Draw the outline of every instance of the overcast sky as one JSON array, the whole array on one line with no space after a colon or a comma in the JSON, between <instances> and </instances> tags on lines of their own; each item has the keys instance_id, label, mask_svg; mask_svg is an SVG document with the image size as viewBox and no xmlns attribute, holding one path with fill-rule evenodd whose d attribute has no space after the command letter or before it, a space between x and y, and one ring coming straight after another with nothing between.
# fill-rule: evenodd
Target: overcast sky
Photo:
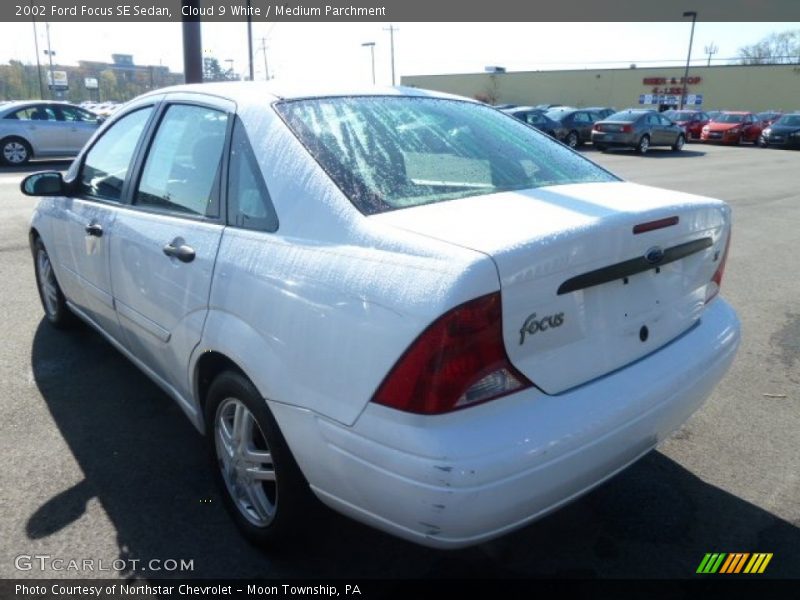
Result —
<instances>
[{"instance_id":1,"label":"overcast sky","mask_svg":"<svg viewBox=\"0 0 800 600\"><path fill-rule=\"evenodd\" d=\"M634 62L642 68L651 64L683 64L688 48L690 21L667 23L398 23L395 44L397 78L403 75L482 71L486 65L502 65L510 71L566 68L625 67ZM389 33L383 30L389 23L255 23L254 28L255 79L263 79L265 71L261 39L265 37L270 74L280 80L301 80L328 83L363 84L371 81L369 49L360 44L375 41L377 83L390 83ZM132 54L136 64L164 64L174 71L182 71L181 27L179 23L53 23L50 27L51 45L60 64L75 64L81 59L109 61L112 53ZM800 28L800 23L706 23L698 21L695 32L692 64L705 64L704 47L714 43L718 48L717 59L735 56L739 47L755 43L768 33ZM231 58L238 73L247 72L246 24L242 23L207 23L202 25L203 47L207 55L217 57L224 67ZM0 23L0 63L14 59L35 63L33 24ZM46 44L45 24L37 23L41 57Z\"/></svg>"}]
</instances>

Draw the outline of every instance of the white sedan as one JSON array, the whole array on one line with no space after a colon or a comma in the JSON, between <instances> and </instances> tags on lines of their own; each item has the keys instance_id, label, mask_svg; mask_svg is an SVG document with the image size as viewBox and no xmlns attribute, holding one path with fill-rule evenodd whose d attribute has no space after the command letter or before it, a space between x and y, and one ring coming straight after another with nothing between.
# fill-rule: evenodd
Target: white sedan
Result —
<instances>
[{"instance_id":1,"label":"white sedan","mask_svg":"<svg viewBox=\"0 0 800 600\"><path fill-rule=\"evenodd\" d=\"M30 240L45 316L54 327L68 326L79 316L172 396L196 427L208 435L211 461L230 512L246 536L267 545L307 523L306 502L313 496L358 520L423 545L448 548L475 544L518 528L585 493L646 454L700 407L729 367L739 343L739 324L733 309L718 296L730 238L730 209L721 201L626 183L572 150L489 106L432 92L399 88L340 94L301 93L253 82L175 87L141 96L116 113L89 142L63 178L56 172L33 174L22 183L25 193L42 197L31 220Z\"/></svg>"}]
</instances>

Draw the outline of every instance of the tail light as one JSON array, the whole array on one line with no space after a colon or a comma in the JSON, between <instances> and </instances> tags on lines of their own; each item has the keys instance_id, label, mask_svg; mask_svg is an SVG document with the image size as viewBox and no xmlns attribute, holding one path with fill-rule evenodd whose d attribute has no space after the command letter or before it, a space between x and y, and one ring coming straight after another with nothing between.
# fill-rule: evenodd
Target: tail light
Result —
<instances>
[{"instance_id":1,"label":"tail light","mask_svg":"<svg viewBox=\"0 0 800 600\"><path fill-rule=\"evenodd\" d=\"M382 382L372 400L377 403L404 411L421 414L441 414L497 398L531 386L531 382L510 364L503 341L501 295L497 292L473 300L450 310L430 325L410 346Z\"/></svg>"},{"instance_id":2,"label":"tail light","mask_svg":"<svg viewBox=\"0 0 800 600\"><path fill-rule=\"evenodd\" d=\"M726 240L726 244L720 261L718 267L707 286L705 304L709 303L713 298L717 296L720 290L726 264L728 253L731 243L731 233L730 229Z\"/></svg>"},{"instance_id":3,"label":"tail light","mask_svg":"<svg viewBox=\"0 0 800 600\"><path fill-rule=\"evenodd\" d=\"M633 130L633 126L629 124L627 125L623 125L620 130L623 133L631 133Z\"/></svg>"}]
</instances>

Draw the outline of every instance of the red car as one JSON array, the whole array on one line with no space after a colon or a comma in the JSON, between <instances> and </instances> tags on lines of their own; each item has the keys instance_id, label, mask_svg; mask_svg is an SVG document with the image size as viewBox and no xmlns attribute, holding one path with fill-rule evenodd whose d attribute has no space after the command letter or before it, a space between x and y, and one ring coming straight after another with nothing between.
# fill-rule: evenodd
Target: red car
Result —
<instances>
[{"instance_id":1,"label":"red car","mask_svg":"<svg viewBox=\"0 0 800 600\"><path fill-rule=\"evenodd\" d=\"M702 129L711 119L706 113L698 110L668 110L662 114L684 129L686 140L700 140Z\"/></svg>"},{"instance_id":2,"label":"red car","mask_svg":"<svg viewBox=\"0 0 800 600\"><path fill-rule=\"evenodd\" d=\"M744 142L757 143L764 125L762 121L758 120L754 114L749 112L743 112L725 111L701 129L701 140L705 142L715 142L733 144Z\"/></svg>"}]
</instances>

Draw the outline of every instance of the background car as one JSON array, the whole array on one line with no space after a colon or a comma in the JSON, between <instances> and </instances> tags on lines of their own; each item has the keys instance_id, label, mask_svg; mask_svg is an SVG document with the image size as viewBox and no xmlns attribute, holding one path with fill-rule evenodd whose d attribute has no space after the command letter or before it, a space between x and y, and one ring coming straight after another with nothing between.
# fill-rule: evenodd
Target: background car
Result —
<instances>
[{"instance_id":1,"label":"background car","mask_svg":"<svg viewBox=\"0 0 800 600\"><path fill-rule=\"evenodd\" d=\"M597 116L588 110L584 109L577 109L569 107L556 107L549 110L545 113L547 117L559 123L561 133L558 139L570 147L575 148L591 140L592 125L597 120Z\"/></svg>"},{"instance_id":2,"label":"background car","mask_svg":"<svg viewBox=\"0 0 800 600\"><path fill-rule=\"evenodd\" d=\"M800 148L800 112L781 116L778 120L763 130L758 143L763 147L771 146L789 148Z\"/></svg>"},{"instance_id":3,"label":"background car","mask_svg":"<svg viewBox=\"0 0 800 600\"><path fill-rule=\"evenodd\" d=\"M709 115L703 111L695 110L669 110L662 113L666 117L684 129L687 141L694 140L698 140L701 138L702 128L711 120Z\"/></svg>"},{"instance_id":4,"label":"background car","mask_svg":"<svg viewBox=\"0 0 800 600\"><path fill-rule=\"evenodd\" d=\"M602 151L610 147L626 147L633 148L640 154L644 154L653 146L669 146L675 151L680 151L683 147L685 140L685 133L683 129L655 110L641 109L632 109L619 112L602 121L595 123L591 134L593 145Z\"/></svg>"},{"instance_id":5,"label":"background car","mask_svg":"<svg viewBox=\"0 0 800 600\"><path fill-rule=\"evenodd\" d=\"M10 103L0 107L0 158L7 165L23 165L33 158L75 156L93 134L102 120L96 115L78 106L66 103L56 103L39 101Z\"/></svg>"},{"instance_id":6,"label":"background car","mask_svg":"<svg viewBox=\"0 0 800 600\"><path fill-rule=\"evenodd\" d=\"M557 139L562 139L566 136L566 131L560 123L549 118L543 110L536 109L532 107L518 107L502 111L516 118Z\"/></svg>"},{"instance_id":7,"label":"background car","mask_svg":"<svg viewBox=\"0 0 800 600\"><path fill-rule=\"evenodd\" d=\"M757 119L753 113L741 111L725 111L704 126L701 131L701 142L714 142L726 144L739 144L743 142L755 143L759 140L763 127L762 122Z\"/></svg>"}]
</instances>

